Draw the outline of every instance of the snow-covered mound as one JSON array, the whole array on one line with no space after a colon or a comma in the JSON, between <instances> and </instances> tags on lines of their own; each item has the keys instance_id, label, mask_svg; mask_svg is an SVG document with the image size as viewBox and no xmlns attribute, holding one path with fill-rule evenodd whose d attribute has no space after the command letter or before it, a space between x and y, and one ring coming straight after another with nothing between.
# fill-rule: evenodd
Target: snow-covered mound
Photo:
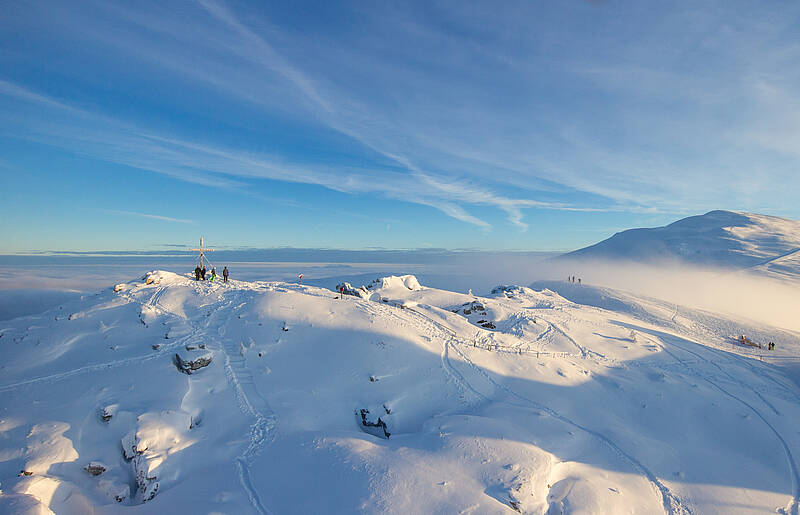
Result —
<instances>
[{"instance_id":1,"label":"snow-covered mound","mask_svg":"<svg viewBox=\"0 0 800 515\"><path fill-rule=\"evenodd\" d=\"M388 291L399 290L401 291L408 290L416 291L422 288L417 278L413 275L404 275L402 276L390 276L377 279L367 286L367 289Z\"/></svg>"},{"instance_id":2,"label":"snow-covered mound","mask_svg":"<svg viewBox=\"0 0 800 515\"><path fill-rule=\"evenodd\" d=\"M742 269L751 269L800 279L800 222L793 220L771 216L717 210L704 215L685 218L663 227L631 229L624 231L596 244L564 255L559 259L595 259L651 262L675 260L688 263Z\"/></svg>"},{"instance_id":3,"label":"snow-covered mound","mask_svg":"<svg viewBox=\"0 0 800 515\"><path fill-rule=\"evenodd\" d=\"M505 284L483 297L423 287L411 276L382 278L363 288L366 298L311 286L271 282L206 283L158 270L41 314L0 322L0 513L113 513L124 507L142 513L462 513L797 513L800 390L775 363L799 355L800 336L756 324L743 328L727 319L606 290L554 283L541 290ZM773 339L778 349L763 359L727 340L744 329L751 340Z\"/></svg>"}]
</instances>

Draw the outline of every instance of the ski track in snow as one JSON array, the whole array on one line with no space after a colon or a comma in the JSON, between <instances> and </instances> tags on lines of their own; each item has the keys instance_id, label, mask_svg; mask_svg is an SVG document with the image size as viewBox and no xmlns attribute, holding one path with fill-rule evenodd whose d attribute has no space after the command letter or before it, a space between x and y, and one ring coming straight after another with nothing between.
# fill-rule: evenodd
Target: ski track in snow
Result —
<instances>
[{"instance_id":1,"label":"ski track in snow","mask_svg":"<svg viewBox=\"0 0 800 515\"><path fill-rule=\"evenodd\" d=\"M225 357L225 372L227 380L233 387L240 409L255 419L251 427L249 444L235 462L240 482L256 512L264 515L268 514L252 484L249 471L249 463L274 437L275 416L265 400L258 392L253 381L252 375L248 369L233 340L224 338L225 333L224 326L220 325L218 329L218 349ZM125 366L135 365L163 357L170 351L194 342L211 325L212 321L220 317L222 309L232 307L233 301L224 302L220 300L215 308L208 312L204 324L192 324L191 319L187 319L191 326L190 333L167 344L162 344L159 349L149 354L82 367L68 371L1 386L0 393L30 385L52 383L82 374ZM166 309L157 302L167 288L158 286L156 291L144 302L127 293L122 293L118 295L131 303L152 309L164 316L182 318ZM196 284L194 289L198 294L208 295L204 288ZM239 303L238 308L245 304Z\"/></svg>"},{"instance_id":2,"label":"ski track in snow","mask_svg":"<svg viewBox=\"0 0 800 515\"><path fill-rule=\"evenodd\" d=\"M434 328L441 333L440 338L445 349L442 353L443 365L447 372L455 381L481 397L486 398L477 391L455 367L449 359L449 346L453 349L472 370L484 378L495 388L500 389L530 406L545 412L551 416L588 434L599 440L608 447L623 460L628 462L652 484L655 493L660 495L663 508L668 515L689 515L693 513L689 506L669 490L644 464L622 449L607 436L575 422L551 408L527 397L496 381L484 370L473 362L464 352L459 349L459 344L451 344L451 342L461 342L460 345L471 346L462 338L457 335L454 331L428 316L413 309L404 310L414 314L423 322ZM397 319L404 320L396 315L393 308L372 302L365 301L380 307L383 314L389 314ZM378 310L372 308L372 314L377 314ZM557 331L561 330L554 326Z\"/></svg>"},{"instance_id":3,"label":"ski track in snow","mask_svg":"<svg viewBox=\"0 0 800 515\"><path fill-rule=\"evenodd\" d=\"M176 317L189 322L191 329L189 333L145 355L85 366L68 371L0 386L0 393L31 385L55 382L85 373L138 364L165 356L169 351L195 341L208 329L216 327L216 336L210 335L215 348L223 354L225 375L235 394L240 410L254 419L250 432L248 446L234 459L240 483L254 511L260 514L268 513L261 501L251 479L249 466L262 449L274 440L276 417L263 396L259 393L245 359L238 348L236 340L225 337L225 320L234 319L230 315L247 304L244 292L277 291L290 292L330 299L338 297L308 288L282 284L280 290L267 283L258 283L256 288L241 288L234 284L210 290L202 285L194 285L195 292L204 295L218 295L218 300L201 308L214 307L197 323L170 311L158 303L167 288L159 285L145 302L126 292L120 292L119 297L168 317ZM465 339L439 321L415 309L405 309L399 312L398 308L368 300L353 298L361 310L372 316L389 318L404 327L429 328L425 332L441 342L442 349L440 357L443 371L460 392L465 404L471 405L488 400L451 361L450 350L454 351L476 376L481 377L496 389L502 390L525 405L545 412L554 418L588 434L601 442L648 480L661 500L664 511L671 515L692 514L689 500L682 501L641 462L605 435L570 419L553 409L497 381L485 370L470 359L462 347L475 347L478 340ZM782 393L797 399L797 390L774 377L760 365L750 361L751 357L735 354L725 360L729 353L723 349L696 344L697 349L692 350L683 343L684 337L649 329L641 329L656 338L653 342L674 359L674 363L636 365L669 370L678 367L682 370L688 370L720 392L745 407L767 426L783 449L788 465L792 487L792 498L784 512L791 515L800 515L800 477L797 464L786 439L758 408L722 385L729 383L753 394L776 416L782 416L779 410L760 393L750 388L720 365L735 365L747 368L751 373L777 385ZM580 355L567 353L550 353L520 348L511 352L491 342L499 352L543 355L565 354L569 357L618 366L630 366L583 347L556 324L540 315L535 318L549 325L536 339L541 348L558 333L580 350ZM694 366L702 363L719 370L719 374ZM677 307L670 320L676 325ZM676 352L688 354L695 358L687 359ZM398 313L410 313L410 318Z\"/></svg>"},{"instance_id":4,"label":"ski track in snow","mask_svg":"<svg viewBox=\"0 0 800 515\"><path fill-rule=\"evenodd\" d=\"M239 350L234 339L225 337L226 332L224 323L218 326L217 331L218 337L214 338L216 344L225 357L225 370L226 378L234 391L240 410L247 415L255 419L250 429L249 442L246 448L235 460L239 480L252 506L257 513L264 515L268 513L261 501L251 479L249 465L265 446L273 441L276 418L274 413L256 387L252 374L246 364L246 359ZM228 316L222 316L228 311L233 311L246 304L241 302L234 309L233 304L240 300L241 295L237 292L232 299L225 302L226 311L218 310L215 318L232 319Z\"/></svg>"},{"instance_id":5,"label":"ski track in snow","mask_svg":"<svg viewBox=\"0 0 800 515\"><path fill-rule=\"evenodd\" d=\"M217 338L212 337L217 348L225 357L224 364L226 379L233 388L240 410L256 420L251 426L249 442L242 454L236 457L235 464L240 482L254 511L263 515L268 514L260 499L251 479L249 465L254 457L258 455L262 448L274 439L275 416L266 401L257 390L251 373L246 365L245 358L239 353L234 340L225 337L225 327L223 322L217 326ZM218 287L210 291L206 285L194 284L194 289L198 294L205 295L218 294L219 298L214 308L206 314L204 325L193 325L191 334L169 345L165 345L163 349L171 349L181 345L200 333L209 334L207 331L217 319L227 320L231 318L225 315L227 311L232 311L245 306L247 302L241 302L240 287L232 284L220 292ZM151 296L146 305L165 315L177 316L163 308L158 302L165 288L161 287ZM225 301L224 296L227 291L235 292L233 299ZM259 289L272 290L268 285L260 285ZM239 303L234 307L235 302Z\"/></svg>"},{"instance_id":6,"label":"ski track in snow","mask_svg":"<svg viewBox=\"0 0 800 515\"><path fill-rule=\"evenodd\" d=\"M445 343L442 347L441 360L443 369L453 380L462 391L463 392L469 392L477 398L481 400L488 400L486 396L476 390L463 376L463 375L454 368L449 358L449 344Z\"/></svg>"},{"instance_id":7,"label":"ski track in snow","mask_svg":"<svg viewBox=\"0 0 800 515\"><path fill-rule=\"evenodd\" d=\"M453 350L476 372L482 376L496 388L501 389L516 398L535 408L546 412L551 416L596 438L606 445L622 459L631 463L634 468L647 478L654 488L661 496L665 512L671 515L692 515L692 510L674 494L641 462L623 450L608 437L600 433L573 421L555 410L547 406L520 394L511 388L494 380L487 372L473 362L457 345L453 345ZM454 332L437 321L421 313L411 310L417 315L427 322L433 325L452 338L442 340L447 347L452 340L457 342L462 339ZM549 322L558 331L566 336L560 328ZM578 348L584 349L568 336L567 337L575 343ZM450 363L451 368L455 367Z\"/></svg>"},{"instance_id":8,"label":"ski track in snow","mask_svg":"<svg viewBox=\"0 0 800 515\"><path fill-rule=\"evenodd\" d=\"M67 379L82 374L138 364L159 358L167 354L167 352L191 342L200 335L201 328L193 325L190 333L169 343L161 344L159 349L143 355L90 365L59 373L26 380L6 385L0 386L0 393L31 385L51 383ZM179 317L156 304L156 302L166 288L160 287L150 298L146 303L126 294L120 294L120 297L124 298L131 303L149 307L166 316Z\"/></svg>"},{"instance_id":9,"label":"ski track in snow","mask_svg":"<svg viewBox=\"0 0 800 515\"><path fill-rule=\"evenodd\" d=\"M785 439L773 424L769 422L763 414L751 404L742 398L730 392L711 379L708 375L693 367L665 347L664 343L668 342L668 344L699 359L720 370L739 386L749 390L747 386L724 370L716 363L703 357L700 352L696 352L688 349L674 341L677 337L671 337L666 339L660 338L662 349L674 358L684 364L685 368L691 370L699 377L730 398L739 402L753 413L769 428L783 448L788 465L792 487L792 498L785 511L791 515L797 515L800 504L800 483L797 464ZM761 395L753 390L753 391L776 415L780 416L779 411ZM745 362L745 366L754 371L752 365ZM702 348L702 344L697 347Z\"/></svg>"},{"instance_id":10,"label":"ski track in snow","mask_svg":"<svg viewBox=\"0 0 800 515\"><path fill-rule=\"evenodd\" d=\"M464 353L454 345L454 349L467 364L496 387L505 391L511 395L563 422L568 424L598 439L610 448L621 458L632 464L634 468L647 478L652 485L660 492L664 509L669 514L692 514L691 510L676 496L648 469L638 460L623 450L609 438L602 434L573 421L560 413L547 406L520 394L511 388L496 381L486 372L468 358Z\"/></svg>"}]
</instances>

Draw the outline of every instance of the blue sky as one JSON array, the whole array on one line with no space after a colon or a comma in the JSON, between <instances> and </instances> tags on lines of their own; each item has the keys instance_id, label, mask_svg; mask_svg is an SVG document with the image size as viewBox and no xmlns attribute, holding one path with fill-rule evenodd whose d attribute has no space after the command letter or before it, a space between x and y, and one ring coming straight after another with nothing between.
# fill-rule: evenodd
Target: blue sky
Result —
<instances>
[{"instance_id":1,"label":"blue sky","mask_svg":"<svg viewBox=\"0 0 800 515\"><path fill-rule=\"evenodd\" d=\"M663 225L682 217L721 208L800 218L800 5L795 2L583 2L232 2L205 0L198 2L11 2L0 15L0 175L4 189L0 251L157 249L168 244L192 244L200 235L220 247L411 248L566 250L588 245L628 227Z\"/></svg>"}]
</instances>

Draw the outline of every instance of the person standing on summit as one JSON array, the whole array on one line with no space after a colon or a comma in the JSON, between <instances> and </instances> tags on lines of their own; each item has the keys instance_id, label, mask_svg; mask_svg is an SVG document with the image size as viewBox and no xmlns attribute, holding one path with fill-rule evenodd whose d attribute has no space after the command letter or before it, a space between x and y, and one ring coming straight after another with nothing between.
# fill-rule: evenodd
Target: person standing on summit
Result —
<instances>
[{"instance_id":1,"label":"person standing on summit","mask_svg":"<svg viewBox=\"0 0 800 515\"><path fill-rule=\"evenodd\" d=\"M222 273L223 277L223 282L228 282L229 270L228 272L227 266L225 266Z\"/></svg>"},{"instance_id":2,"label":"person standing on summit","mask_svg":"<svg viewBox=\"0 0 800 515\"><path fill-rule=\"evenodd\" d=\"M196 266L195 270L194 270L196 281L200 281L201 270L199 266L200 265Z\"/></svg>"}]
</instances>

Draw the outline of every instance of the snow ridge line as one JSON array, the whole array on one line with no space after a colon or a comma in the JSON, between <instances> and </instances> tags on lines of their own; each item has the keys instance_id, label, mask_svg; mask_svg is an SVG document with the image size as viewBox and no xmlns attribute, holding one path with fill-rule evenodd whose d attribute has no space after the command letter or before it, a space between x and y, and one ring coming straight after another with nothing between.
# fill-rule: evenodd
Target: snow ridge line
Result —
<instances>
[{"instance_id":1,"label":"snow ridge line","mask_svg":"<svg viewBox=\"0 0 800 515\"><path fill-rule=\"evenodd\" d=\"M240 410L255 419L250 428L249 441L247 447L235 460L240 483L245 491L252 506L257 513L264 515L268 513L261 501L251 479L249 465L254 457L258 455L265 446L274 440L274 430L276 423L276 417L266 401L257 390L251 373L246 366L245 358L239 353L233 340L225 337L225 326L221 324L218 328L218 339L219 347L225 358L224 368L227 381L233 388ZM237 294L233 300L228 301L227 305L230 310L234 302L240 300ZM237 307L244 306L240 302Z\"/></svg>"},{"instance_id":2,"label":"snow ridge line","mask_svg":"<svg viewBox=\"0 0 800 515\"><path fill-rule=\"evenodd\" d=\"M731 393L707 377L707 375L703 374L687 365L687 367L700 377L725 395L737 401L745 406L753 412L773 433L780 443L784 450L789 467L792 482L793 498L787 507L787 512L791 515L798 515L798 510L800 506L800 479L798 475L798 470L796 462L786 441L773 425L763 416L759 410L743 399ZM700 359L716 367L722 369L717 364L704 358L698 353L685 348L673 341L669 344ZM779 414L775 408L760 395L757 395L777 414ZM662 348L676 359L681 360L679 358L662 346ZM735 380L731 375L726 373L728 376ZM739 386L744 386L739 382Z\"/></svg>"},{"instance_id":3,"label":"snow ridge line","mask_svg":"<svg viewBox=\"0 0 800 515\"><path fill-rule=\"evenodd\" d=\"M670 515L680 514L689 515L693 513L689 507L683 504L679 498L674 494L643 464L635 458L623 450L608 437L589 428L585 427L561 414L551 408L520 394L509 387L501 384L492 379L487 372L473 362L455 344L453 348L470 367L481 375L496 387L501 389L513 396L547 413L555 418L587 433L598 439L609 447L621 457L630 462L641 474L645 476L661 495L662 503L666 513ZM427 316L421 313L411 310L424 320L451 336L457 342L459 338L455 332Z\"/></svg>"}]
</instances>

